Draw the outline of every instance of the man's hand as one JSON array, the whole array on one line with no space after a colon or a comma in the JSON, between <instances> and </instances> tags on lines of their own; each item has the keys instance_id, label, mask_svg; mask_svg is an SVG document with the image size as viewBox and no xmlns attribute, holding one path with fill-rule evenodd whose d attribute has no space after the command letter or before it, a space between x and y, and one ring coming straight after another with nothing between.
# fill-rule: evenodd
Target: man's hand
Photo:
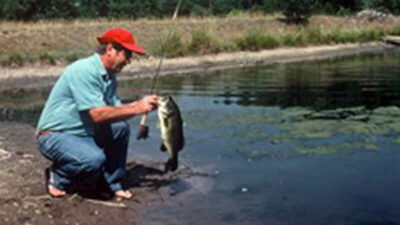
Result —
<instances>
[{"instance_id":1,"label":"man's hand","mask_svg":"<svg viewBox=\"0 0 400 225\"><path fill-rule=\"evenodd\" d=\"M132 103L130 104L134 104L137 108L138 107L139 112L145 114L154 110L158 107L158 96L156 95L148 95L143 98L139 100Z\"/></svg>"},{"instance_id":2,"label":"man's hand","mask_svg":"<svg viewBox=\"0 0 400 225\"><path fill-rule=\"evenodd\" d=\"M149 95L137 101L127 104L115 107L113 106L104 106L93 108L89 110L89 114L95 123L106 122L111 122L123 120L127 119L140 114L145 114L150 112L154 110L158 107L158 95Z\"/></svg>"}]
</instances>

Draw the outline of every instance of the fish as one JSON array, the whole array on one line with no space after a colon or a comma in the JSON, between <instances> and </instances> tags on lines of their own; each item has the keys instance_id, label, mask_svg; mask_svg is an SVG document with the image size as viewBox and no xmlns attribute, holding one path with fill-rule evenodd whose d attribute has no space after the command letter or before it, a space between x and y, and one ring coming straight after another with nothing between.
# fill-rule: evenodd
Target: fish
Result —
<instances>
[{"instance_id":1,"label":"fish","mask_svg":"<svg viewBox=\"0 0 400 225\"><path fill-rule=\"evenodd\" d=\"M183 149L185 144L183 128L183 122L179 108L171 96L168 95L164 96L160 96L158 100L158 108L157 112L160 125L162 144L161 142L160 150L164 152L168 150L169 158L165 165L164 172L175 171L178 167L178 153Z\"/></svg>"}]
</instances>

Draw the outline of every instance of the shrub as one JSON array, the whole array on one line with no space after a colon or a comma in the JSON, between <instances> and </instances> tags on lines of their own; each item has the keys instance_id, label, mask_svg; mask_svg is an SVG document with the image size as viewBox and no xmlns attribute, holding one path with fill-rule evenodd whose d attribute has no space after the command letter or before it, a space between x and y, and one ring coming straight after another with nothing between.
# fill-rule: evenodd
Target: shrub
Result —
<instances>
[{"instance_id":1,"label":"shrub","mask_svg":"<svg viewBox=\"0 0 400 225\"><path fill-rule=\"evenodd\" d=\"M2 64L6 66L23 66L25 60L21 53L13 53L12 54L8 56L8 57Z\"/></svg>"},{"instance_id":2,"label":"shrub","mask_svg":"<svg viewBox=\"0 0 400 225\"><path fill-rule=\"evenodd\" d=\"M400 27L395 27L391 29L388 31L389 36L390 35L400 35Z\"/></svg>"},{"instance_id":3,"label":"shrub","mask_svg":"<svg viewBox=\"0 0 400 225\"><path fill-rule=\"evenodd\" d=\"M294 35L290 34L287 34L283 36L282 39L282 44L285 46L296 46L297 43L296 42Z\"/></svg>"},{"instance_id":4,"label":"shrub","mask_svg":"<svg viewBox=\"0 0 400 225\"><path fill-rule=\"evenodd\" d=\"M84 55L77 52L68 52L66 56L65 55L65 60L69 63L73 62L77 60Z\"/></svg>"},{"instance_id":5,"label":"shrub","mask_svg":"<svg viewBox=\"0 0 400 225\"><path fill-rule=\"evenodd\" d=\"M188 51L191 53L197 54L214 53L218 52L218 44L216 40L211 34L210 32L203 29L202 29L192 33L191 41L189 45L188 46Z\"/></svg>"},{"instance_id":6,"label":"shrub","mask_svg":"<svg viewBox=\"0 0 400 225\"><path fill-rule=\"evenodd\" d=\"M55 65L56 64L56 60L55 60L54 56L51 55L46 52L47 53L42 53L39 55L39 59L42 63L46 63L47 65L47 63L51 65Z\"/></svg>"},{"instance_id":7,"label":"shrub","mask_svg":"<svg viewBox=\"0 0 400 225\"><path fill-rule=\"evenodd\" d=\"M281 1L281 8L282 12L285 16L288 23L306 23L308 20L312 13L313 5L315 1L313 0L288 0L284 1Z\"/></svg>"},{"instance_id":8,"label":"shrub","mask_svg":"<svg viewBox=\"0 0 400 225\"><path fill-rule=\"evenodd\" d=\"M306 29L305 32L307 36L307 40L308 44L322 44L327 43L326 35L325 35L323 30L322 27L318 26L314 27L311 27Z\"/></svg>"},{"instance_id":9,"label":"shrub","mask_svg":"<svg viewBox=\"0 0 400 225\"><path fill-rule=\"evenodd\" d=\"M242 50L253 50L270 49L278 47L280 44L277 38L273 36L269 35L267 35L259 31L253 31L255 32L251 32L243 37L236 39L236 45Z\"/></svg>"},{"instance_id":10,"label":"shrub","mask_svg":"<svg viewBox=\"0 0 400 225\"><path fill-rule=\"evenodd\" d=\"M178 32L170 30L170 31L163 35L159 38L154 41L151 46L152 46L153 54L154 55L162 56L164 53L166 57L171 57L182 56L186 54L187 52L187 48L183 42L181 38L181 36Z\"/></svg>"}]
</instances>

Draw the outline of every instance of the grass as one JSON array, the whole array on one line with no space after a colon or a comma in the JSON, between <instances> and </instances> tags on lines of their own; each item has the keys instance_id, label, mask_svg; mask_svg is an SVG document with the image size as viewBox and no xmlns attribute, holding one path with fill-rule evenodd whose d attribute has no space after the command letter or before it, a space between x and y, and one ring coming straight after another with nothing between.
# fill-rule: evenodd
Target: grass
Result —
<instances>
[{"instance_id":1,"label":"grass","mask_svg":"<svg viewBox=\"0 0 400 225\"><path fill-rule=\"evenodd\" d=\"M266 34L265 32L259 31L253 31L241 37L240 37L235 40L235 44L237 45L240 50L245 50L256 51L264 49L271 49L276 48L280 46L280 43L277 37L272 35Z\"/></svg>"},{"instance_id":2,"label":"grass","mask_svg":"<svg viewBox=\"0 0 400 225\"><path fill-rule=\"evenodd\" d=\"M188 45L188 54L197 54L201 55L203 54L218 53L221 48L219 48L219 44L216 37L209 31L203 28L192 32L191 36L191 40Z\"/></svg>"},{"instance_id":3,"label":"grass","mask_svg":"<svg viewBox=\"0 0 400 225\"><path fill-rule=\"evenodd\" d=\"M399 17L383 22L375 22L359 21L349 18L318 15L312 17L307 25L288 25L281 21L282 15L245 14L240 13L223 18L210 17L200 18L180 18L174 21L168 20L109 20L45 21L34 23L10 22L0 22L0 65L5 66L19 66L29 63L56 64L60 62L70 62L92 53L96 46L96 37L100 35L106 30L112 27L123 27L131 30L135 34L135 38L140 45L149 51L152 55L159 56L165 51L168 57L175 57L195 55L212 54L221 52L252 51L282 47L294 47L363 42L379 40L383 35L400 35Z\"/></svg>"}]
</instances>

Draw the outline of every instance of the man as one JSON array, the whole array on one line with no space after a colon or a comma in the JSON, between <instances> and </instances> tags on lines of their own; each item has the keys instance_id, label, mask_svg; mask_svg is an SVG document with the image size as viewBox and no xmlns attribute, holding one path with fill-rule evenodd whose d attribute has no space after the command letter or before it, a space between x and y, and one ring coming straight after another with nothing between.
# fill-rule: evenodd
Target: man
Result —
<instances>
[{"instance_id":1,"label":"man","mask_svg":"<svg viewBox=\"0 0 400 225\"><path fill-rule=\"evenodd\" d=\"M54 86L42 112L37 128L37 138L39 150L44 156L52 162L52 166L46 169L46 191L53 197L60 197L65 196L67 191L73 184L88 180L97 180L103 177L108 188L118 197L128 199L132 197L132 193L122 187L121 181L124 175L129 139L129 126L125 119L150 112L156 109L158 96L150 95L129 104L121 104L116 92L117 84L115 74L121 71L125 65L129 64L132 52L143 55L147 52L136 44L133 35L127 30L120 28L113 28L104 33L101 37L97 38L99 45L96 53L87 58L79 60L67 67Z\"/></svg>"}]
</instances>

